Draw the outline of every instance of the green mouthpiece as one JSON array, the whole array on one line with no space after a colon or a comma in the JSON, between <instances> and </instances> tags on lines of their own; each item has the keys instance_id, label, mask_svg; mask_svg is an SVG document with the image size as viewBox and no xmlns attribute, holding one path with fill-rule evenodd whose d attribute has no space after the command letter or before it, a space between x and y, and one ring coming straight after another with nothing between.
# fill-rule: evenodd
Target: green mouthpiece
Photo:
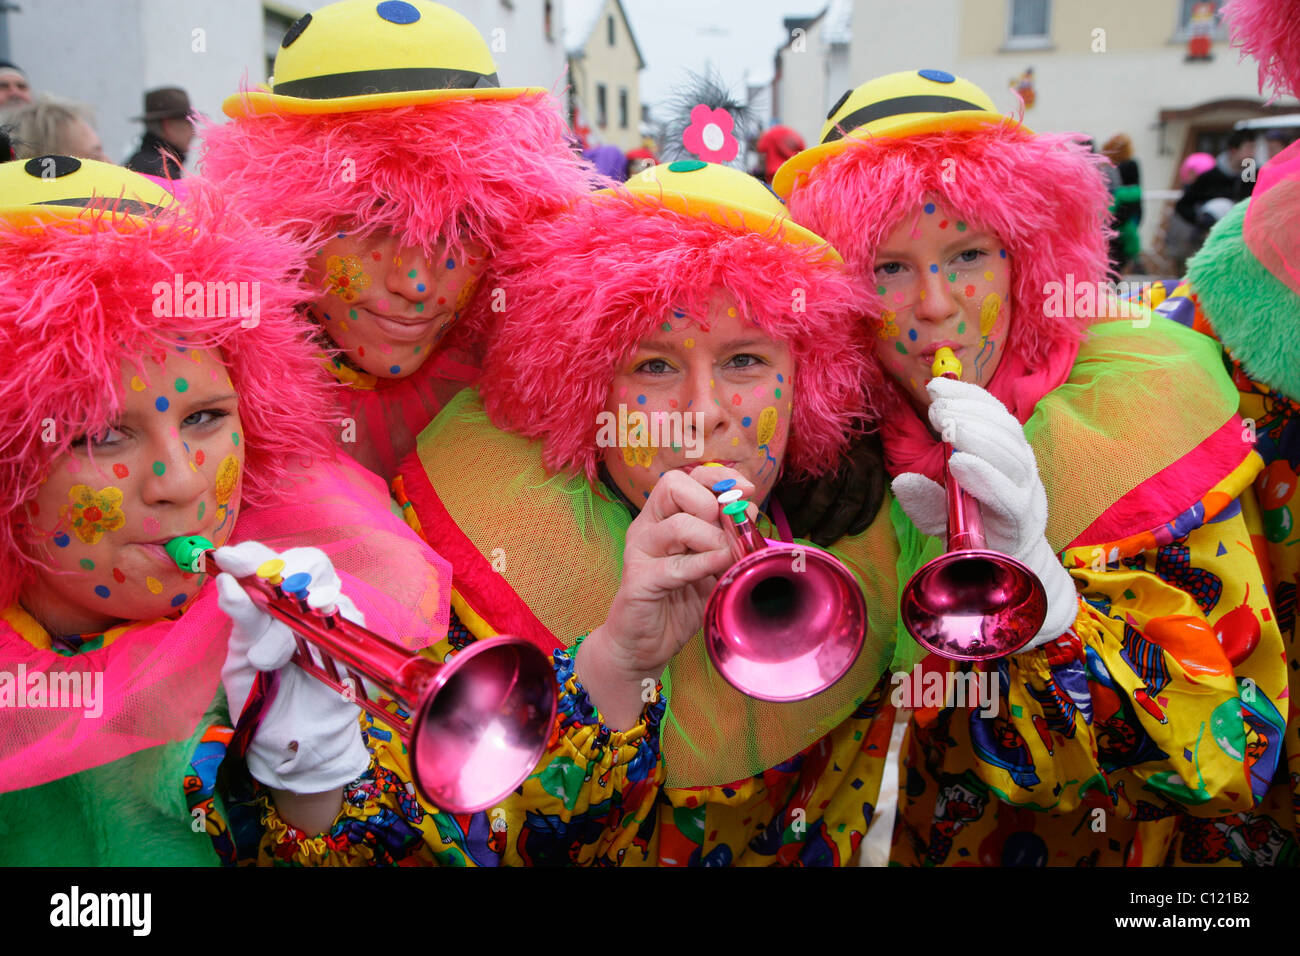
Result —
<instances>
[{"instance_id":1,"label":"green mouthpiece","mask_svg":"<svg viewBox=\"0 0 1300 956\"><path fill-rule=\"evenodd\" d=\"M203 536L185 536L172 539L163 548L182 571L197 572L202 569L203 560L202 556L204 552L213 549L214 544Z\"/></svg>"}]
</instances>

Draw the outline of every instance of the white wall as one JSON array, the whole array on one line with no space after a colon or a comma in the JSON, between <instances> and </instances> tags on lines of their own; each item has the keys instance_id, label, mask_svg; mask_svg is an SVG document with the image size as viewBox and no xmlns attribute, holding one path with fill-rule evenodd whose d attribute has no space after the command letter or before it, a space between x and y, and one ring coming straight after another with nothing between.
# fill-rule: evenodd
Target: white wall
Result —
<instances>
[{"instance_id":1,"label":"white wall","mask_svg":"<svg viewBox=\"0 0 1300 956\"><path fill-rule=\"evenodd\" d=\"M262 0L23 0L20 12L9 12L11 59L27 71L35 92L50 92L83 102L94 110L106 153L119 163L136 149L143 125L129 119L142 113L143 91L160 86L185 87L195 108L215 120L223 119L220 103L246 80L253 87L265 81ZM489 42L503 84L562 88L565 65L562 37L562 3L555 2L553 41L544 39L542 0L514 0L512 11L499 0L446 0L446 4L469 18ZM327 0L280 0L306 13L327 5Z\"/></svg>"}]
</instances>

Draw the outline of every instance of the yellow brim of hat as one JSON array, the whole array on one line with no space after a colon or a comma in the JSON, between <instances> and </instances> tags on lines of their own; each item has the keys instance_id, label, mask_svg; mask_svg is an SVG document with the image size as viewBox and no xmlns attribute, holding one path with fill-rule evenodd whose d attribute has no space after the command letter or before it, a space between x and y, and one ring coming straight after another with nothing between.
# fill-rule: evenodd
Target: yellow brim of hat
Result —
<instances>
[{"instance_id":1,"label":"yellow brim of hat","mask_svg":"<svg viewBox=\"0 0 1300 956\"><path fill-rule=\"evenodd\" d=\"M846 149L852 142L880 138L900 138L938 132L958 132L1000 126L1018 129L1029 135L1034 133L1014 117L985 110L967 110L943 113L902 115L881 120L855 130L836 140L811 147L790 158L777 170L772 183L773 191L785 200L790 196L798 174L805 173Z\"/></svg>"},{"instance_id":2,"label":"yellow brim of hat","mask_svg":"<svg viewBox=\"0 0 1300 956\"><path fill-rule=\"evenodd\" d=\"M742 228L747 231L774 236L779 232L783 241L821 249L825 261L842 262L842 257L828 242L786 216L776 217L765 211L738 204L722 203L712 198L692 195L665 189L661 196L638 190L631 193L636 201L659 208L664 208L695 218L704 218L729 228ZM593 194L593 199L608 196L627 195L626 191L600 190Z\"/></svg>"},{"instance_id":3,"label":"yellow brim of hat","mask_svg":"<svg viewBox=\"0 0 1300 956\"><path fill-rule=\"evenodd\" d=\"M316 115L393 109L456 100L506 100L548 94L549 90L539 87L484 87L472 89L454 88L435 90L402 91L322 99L316 99L278 95L264 88L230 96L223 101L223 112L233 119L270 115Z\"/></svg>"}]
</instances>

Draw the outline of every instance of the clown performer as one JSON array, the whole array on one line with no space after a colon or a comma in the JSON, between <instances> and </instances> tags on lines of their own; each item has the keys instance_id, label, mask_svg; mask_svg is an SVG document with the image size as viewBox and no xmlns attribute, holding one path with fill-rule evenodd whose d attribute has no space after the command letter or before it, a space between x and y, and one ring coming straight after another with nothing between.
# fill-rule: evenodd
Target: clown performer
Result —
<instances>
[{"instance_id":1,"label":"clown performer","mask_svg":"<svg viewBox=\"0 0 1300 956\"><path fill-rule=\"evenodd\" d=\"M900 547L939 553L947 526L941 436L952 436L952 472L980 503L990 532L1028 523L1047 536L1032 554L1012 552L1039 574L1051 595L1064 565L1082 597L1079 620L1065 635L973 670L997 677L997 713L930 700L895 700L911 710L893 860L906 864L1160 864L1179 812L1207 818L1256 806L1264 799L1282 751L1279 699L1285 696L1280 634L1261 570L1252 482L1263 467L1213 343L1142 309L1118 322L1106 291L1106 187L1096 161L1071 135L1038 135L999 113L983 90L942 70L887 75L846 93L833 109L818 144L786 163L774 181L796 220L835 242L881 320L873 352L890 385L880 407L886 458L899 510ZM1033 456L992 471L964 463L967 445L997 434L1007 450L1028 444ZM962 364L962 382L931 379L934 354L946 345ZM1046 497L1024 494L1020 469L1035 462Z\"/></svg>"},{"instance_id":2,"label":"clown performer","mask_svg":"<svg viewBox=\"0 0 1300 956\"><path fill-rule=\"evenodd\" d=\"M1292 675L1297 671L1296 598L1300 569L1295 516L1300 514L1297 474L1300 470L1300 338L1294 333L1300 320L1300 268L1296 260L1300 222L1300 147L1293 145L1261 167L1251 199L1236 206L1218 223L1188 267L1186 281L1154 284L1147 299L1157 313L1212 336L1222 343L1238 391L1240 415L1257 435L1256 449L1266 464L1253 483L1258 512L1252 520L1252 545L1262 556ZM1299 861L1293 796L1300 787L1300 732L1293 711L1288 713L1286 765L1264 807L1213 820L1181 820L1173 854L1178 863L1249 864ZM1223 10L1237 45L1260 62L1260 88L1293 95L1300 90L1300 48L1295 29L1300 3L1268 3L1235 1ZM1233 632L1251 637L1254 626L1247 620ZM1291 697L1300 691L1300 685L1292 680Z\"/></svg>"},{"instance_id":3,"label":"clown performer","mask_svg":"<svg viewBox=\"0 0 1300 956\"><path fill-rule=\"evenodd\" d=\"M761 509L765 536L792 540L771 490L782 471L817 476L837 466L848 445L848 430L868 409L857 375L868 376L858 326L867 298L851 291L835 252L791 221L772 193L743 171L686 159L655 167L553 219L534 221L502 255L501 277L510 305L490 342L479 392L463 391L426 431L394 484L399 500L454 567L453 607L471 639L505 629L534 639L568 664L564 713L603 747L596 762L586 753L555 759L526 784L552 795L547 814L510 820L521 861L649 865L845 864L852 861L872 815L891 723L875 721L881 676L892 662L900 556L887 518L829 549L855 573L868 607L867 644L845 677L820 694L794 703L763 703L732 688L708 665L701 630L706 599L731 562L718 503L738 491Z\"/></svg>"},{"instance_id":4,"label":"clown performer","mask_svg":"<svg viewBox=\"0 0 1300 956\"><path fill-rule=\"evenodd\" d=\"M255 780L244 797L217 787L217 773L259 666L270 670L268 630L234 578L181 571L164 546L174 537L201 534L217 545L222 566L237 568L266 553L313 575L311 599L336 602L348 616L415 648L446 629L449 576L443 563L390 512L384 484L335 449L326 422L312 414L330 401L307 325L293 309L298 287L285 265L293 247L238 218L207 185L195 182L184 206L143 176L107 164L50 155L0 166L0 247L6 261L24 263L0 279L0 342L14 371L0 387L0 777L0 864L199 865L266 856L260 845L276 845L284 857L336 863L380 862L412 851L411 822L398 814L379 724L361 720L356 706L292 666L281 670L280 691L251 736L244 762ZM252 309L209 307L214 286L257 291Z\"/></svg>"},{"instance_id":5,"label":"clown performer","mask_svg":"<svg viewBox=\"0 0 1300 956\"><path fill-rule=\"evenodd\" d=\"M445 6L423 0L343 0L301 17L287 30L277 54L271 86L230 96L223 107L234 122L206 129L201 167L254 221L289 232L304 248L303 306L318 326L329 372L342 384L338 437L345 451L387 479L444 402L477 374L476 346L452 347L443 336L473 305L478 291L485 311L503 307L484 274L509 225L560 207L589 190L593 174L569 146L559 107L543 88L501 88L488 46L468 20Z\"/></svg>"}]
</instances>

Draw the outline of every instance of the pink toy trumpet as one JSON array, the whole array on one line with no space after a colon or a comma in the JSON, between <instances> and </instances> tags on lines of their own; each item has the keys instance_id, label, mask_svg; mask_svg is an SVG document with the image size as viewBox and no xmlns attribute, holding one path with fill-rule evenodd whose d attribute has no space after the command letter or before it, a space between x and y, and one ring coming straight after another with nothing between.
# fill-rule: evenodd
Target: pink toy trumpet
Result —
<instances>
[{"instance_id":1,"label":"pink toy trumpet","mask_svg":"<svg viewBox=\"0 0 1300 956\"><path fill-rule=\"evenodd\" d=\"M449 662L440 665L342 617L337 610L312 610L305 600L311 576L302 572L282 579L283 561L273 558L239 581L258 607L293 630L298 647L291 660L304 671L351 698L374 718L395 729L407 749L412 777L421 797L439 810L458 813L475 812L493 806L519 786L542 758L556 720L557 692L551 664L541 650L519 637L503 636L477 642L457 652ZM212 543L201 537L175 538L165 547L184 570L199 571L212 558ZM364 676L399 704L400 712L393 714L367 695ZM261 698L256 687L248 707L269 707L271 690ZM273 675L259 674L258 687L274 687Z\"/></svg>"}]
</instances>

